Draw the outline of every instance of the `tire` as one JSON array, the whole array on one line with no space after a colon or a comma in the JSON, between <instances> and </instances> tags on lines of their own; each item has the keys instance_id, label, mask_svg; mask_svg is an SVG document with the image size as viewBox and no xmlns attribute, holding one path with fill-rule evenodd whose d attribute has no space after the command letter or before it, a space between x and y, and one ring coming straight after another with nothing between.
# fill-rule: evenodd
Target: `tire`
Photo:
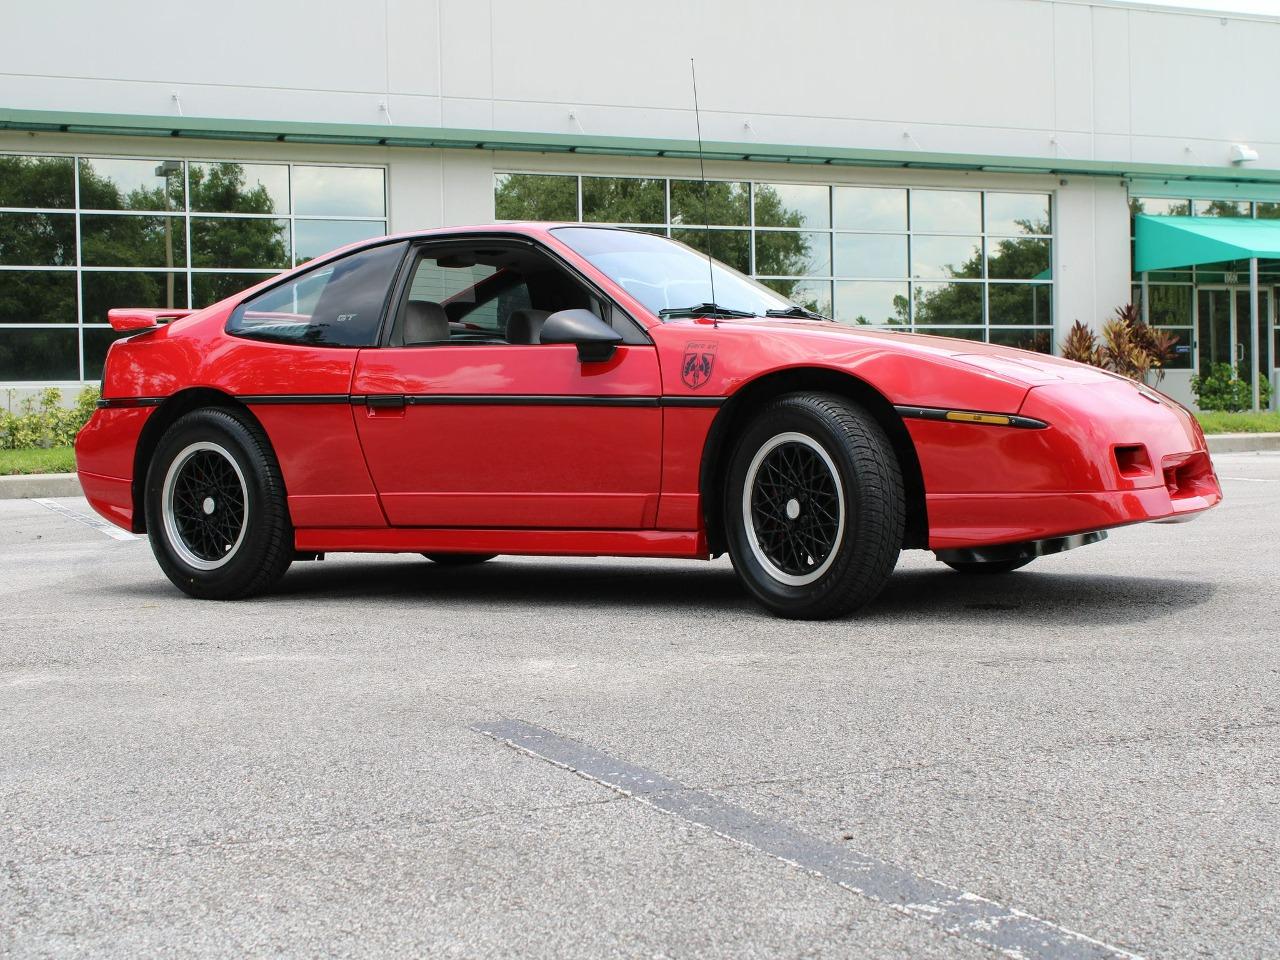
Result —
<instances>
[{"instance_id":1,"label":"tire","mask_svg":"<svg viewBox=\"0 0 1280 960\"><path fill-rule=\"evenodd\" d=\"M998 575L1010 573L1031 563L1034 557L986 561L941 561L958 573L966 575Z\"/></svg>"},{"instance_id":2,"label":"tire","mask_svg":"<svg viewBox=\"0 0 1280 960\"><path fill-rule=\"evenodd\" d=\"M146 520L153 552L163 571L177 587L193 597L204 599L238 599L265 592L281 578L294 558L293 535L280 468L262 429L231 411L214 407L188 412L173 423L162 436L147 471L145 491Z\"/></svg>"},{"instance_id":3,"label":"tire","mask_svg":"<svg viewBox=\"0 0 1280 960\"><path fill-rule=\"evenodd\" d=\"M724 524L732 563L745 588L772 613L792 619L830 619L847 615L877 597L896 565L904 534L905 500L900 468L891 445L879 424L863 409L837 394L797 393L781 397L760 410L739 437L727 471L724 495Z\"/></svg>"},{"instance_id":4,"label":"tire","mask_svg":"<svg viewBox=\"0 0 1280 960\"><path fill-rule=\"evenodd\" d=\"M497 554L436 553L435 553L424 553L423 556L434 563L449 567L461 567L477 565L495 558Z\"/></svg>"}]
</instances>

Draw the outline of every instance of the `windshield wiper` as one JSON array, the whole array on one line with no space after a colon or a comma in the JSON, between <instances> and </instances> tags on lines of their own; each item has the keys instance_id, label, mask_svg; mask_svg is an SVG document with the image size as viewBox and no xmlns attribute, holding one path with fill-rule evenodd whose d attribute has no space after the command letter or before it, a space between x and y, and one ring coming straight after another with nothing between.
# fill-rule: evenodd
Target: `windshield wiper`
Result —
<instances>
[{"instance_id":1,"label":"windshield wiper","mask_svg":"<svg viewBox=\"0 0 1280 960\"><path fill-rule=\"evenodd\" d=\"M792 306L784 309L770 309L765 312L765 316L779 318L803 318L827 321L831 321L831 318L825 316L798 306Z\"/></svg>"},{"instance_id":2,"label":"windshield wiper","mask_svg":"<svg viewBox=\"0 0 1280 960\"><path fill-rule=\"evenodd\" d=\"M712 302L704 302L693 306L664 308L658 311L660 318L683 317L697 317L704 316L709 317L750 318L758 315L751 312L723 307Z\"/></svg>"}]
</instances>

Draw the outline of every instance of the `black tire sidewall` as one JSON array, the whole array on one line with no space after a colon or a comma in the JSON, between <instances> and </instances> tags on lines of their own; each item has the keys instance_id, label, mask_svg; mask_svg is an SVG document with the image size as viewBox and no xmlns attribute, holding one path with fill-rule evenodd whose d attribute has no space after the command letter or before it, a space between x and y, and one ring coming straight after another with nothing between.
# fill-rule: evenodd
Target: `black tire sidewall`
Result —
<instances>
[{"instance_id":1,"label":"black tire sidewall","mask_svg":"<svg viewBox=\"0 0 1280 960\"><path fill-rule=\"evenodd\" d=\"M144 497L147 527L152 549L163 571L175 585L192 596L211 599L231 599L256 591L281 565L281 541L291 557L292 535L279 469L261 432L231 412L219 409L206 409L188 413L174 422L161 438L148 468ZM170 543L163 516L163 490L166 474L174 460L188 445L202 441L215 442L234 458L244 478L247 495L246 527L242 541L229 562L213 570L201 570L188 564Z\"/></svg>"},{"instance_id":2,"label":"black tire sidewall","mask_svg":"<svg viewBox=\"0 0 1280 960\"><path fill-rule=\"evenodd\" d=\"M725 527L731 560L743 583L756 599L773 612L790 618L813 619L839 616L869 600L878 592L896 560L901 545L902 509L898 492L897 518L884 515L887 504L869 502L871 495L859 476L846 432L818 401L837 401L848 411L858 412L842 399L805 395L785 398L764 409L740 435L727 472L723 495ZM789 585L776 580L760 563L750 547L742 505L743 490L751 461L761 446L776 435L788 432L802 433L819 444L835 464L845 507L845 526L835 560L821 577L807 585ZM872 523L898 526L891 559L882 575L873 572L866 583L865 558L858 556L866 543L882 540L881 532L866 529ZM878 442L892 464L893 473L898 477L896 461L879 425L863 414L858 424ZM896 484L901 491L900 475Z\"/></svg>"}]
</instances>

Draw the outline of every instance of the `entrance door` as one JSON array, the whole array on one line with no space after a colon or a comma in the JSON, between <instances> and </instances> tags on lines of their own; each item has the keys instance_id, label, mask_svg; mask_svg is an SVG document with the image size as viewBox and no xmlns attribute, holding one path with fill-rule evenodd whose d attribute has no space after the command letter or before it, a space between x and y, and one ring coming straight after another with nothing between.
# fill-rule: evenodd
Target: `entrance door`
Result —
<instances>
[{"instance_id":1,"label":"entrance door","mask_svg":"<svg viewBox=\"0 0 1280 960\"><path fill-rule=\"evenodd\" d=\"M1250 333L1251 310L1248 287L1203 287L1198 288L1198 321L1199 373L1206 377L1214 364L1228 363L1236 370L1239 377L1251 383L1254 376L1269 378L1273 362L1269 333L1272 328L1272 291L1263 287L1259 290L1258 333L1259 357L1253 357L1253 339Z\"/></svg>"}]
</instances>

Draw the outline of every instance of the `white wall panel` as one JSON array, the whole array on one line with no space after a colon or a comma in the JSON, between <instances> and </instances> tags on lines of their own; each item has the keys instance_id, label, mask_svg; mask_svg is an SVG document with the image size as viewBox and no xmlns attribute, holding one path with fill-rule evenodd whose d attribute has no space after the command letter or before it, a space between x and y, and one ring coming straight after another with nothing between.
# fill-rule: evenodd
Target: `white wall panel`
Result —
<instances>
[{"instance_id":1,"label":"white wall panel","mask_svg":"<svg viewBox=\"0 0 1280 960\"><path fill-rule=\"evenodd\" d=\"M1134 10L1129 13L1133 64L1131 114L1134 134L1170 137L1280 141L1280 114L1267 107L1280 89L1280 21L1249 21L1212 17L1171 16ZM1280 161L1273 156L1272 167Z\"/></svg>"},{"instance_id":2,"label":"white wall panel","mask_svg":"<svg viewBox=\"0 0 1280 960\"><path fill-rule=\"evenodd\" d=\"M1124 135L1129 134L1130 100L1130 78L1129 9L1094 7L1090 9L1092 33L1091 63L1094 129L1097 134ZM1113 156L1119 159L1128 159L1124 154L1108 153L1108 149L1121 150L1128 149L1124 140L1104 141L1100 138L1096 143L1097 157Z\"/></svg>"},{"instance_id":3,"label":"white wall panel","mask_svg":"<svg viewBox=\"0 0 1280 960\"><path fill-rule=\"evenodd\" d=\"M0 70L7 74L203 84L234 84L242 88L276 88L378 92L385 87L385 38L382 4L355 7L347 0L221 0L215 5L155 2L151 0L61 0L55 3L6 4L4 31L0 31ZM252 115L252 94L246 94L245 106ZM65 109L100 109L68 103ZM92 87L86 87L82 95L92 98Z\"/></svg>"},{"instance_id":4,"label":"white wall panel","mask_svg":"<svg viewBox=\"0 0 1280 960\"><path fill-rule=\"evenodd\" d=\"M441 64L442 94L446 97L488 100L494 96L494 49L490 0L440 0L440 44L437 51L423 50L424 56L435 56ZM548 4L541 2L527 4L542 10L541 22L533 34L526 37L526 47L518 53L520 62L527 70L541 70L541 58L537 54L543 36L558 18L557 14L548 14ZM392 29L399 30L401 25L395 24Z\"/></svg>"},{"instance_id":5,"label":"white wall panel","mask_svg":"<svg viewBox=\"0 0 1280 960\"><path fill-rule=\"evenodd\" d=\"M1053 129L1060 134L1071 131L1091 131L1093 126L1092 9L1081 5L1057 4L1052 6L1053 16L1052 58L1053 70L1054 108Z\"/></svg>"},{"instance_id":6,"label":"white wall panel","mask_svg":"<svg viewBox=\"0 0 1280 960\"><path fill-rule=\"evenodd\" d=\"M380 20L385 31L387 52L386 59L387 89L397 93L436 96L441 94L440 52L442 48L439 0L387 0L387 17ZM399 117L395 117L396 123L405 123Z\"/></svg>"},{"instance_id":7,"label":"white wall panel","mask_svg":"<svg viewBox=\"0 0 1280 960\"><path fill-rule=\"evenodd\" d=\"M656 0L641 6L586 0L397 0L353 5L347 0L227 0L215 8L134 0L70 0L57 4L21 4L0 33L0 102L15 108L153 115L182 112L189 116L385 124L384 100L396 124L688 139L693 133L688 58L697 53L706 138L998 155L1154 161L1225 169L1229 143L1248 142L1264 154L1256 167L1280 167L1280 117L1271 104L1280 83L1280 21L1071 0L897 0L893 3L814 0Z\"/></svg>"}]
</instances>

